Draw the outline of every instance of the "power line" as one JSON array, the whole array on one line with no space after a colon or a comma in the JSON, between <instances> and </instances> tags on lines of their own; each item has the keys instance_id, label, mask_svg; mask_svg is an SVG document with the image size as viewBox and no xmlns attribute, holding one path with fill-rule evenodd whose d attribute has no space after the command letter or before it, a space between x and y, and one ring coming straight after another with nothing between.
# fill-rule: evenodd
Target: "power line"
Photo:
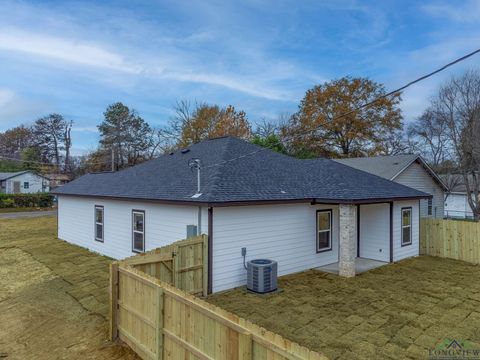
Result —
<instances>
[{"instance_id":1,"label":"power line","mask_svg":"<svg viewBox=\"0 0 480 360\"><path fill-rule=\"evenodd\" d=\"M334 117L329 121L334 121L343 118L372 105L381 100L401 92L406 89L415 84L427 79L436 74L479 53L480 53L480 48L452 61L433 71L416 79L411 81L404 85L398 88L380 96L352 110ZM247 154L226 160L205 167L203 169L217 166L250 156L269 149L274 146L281 144L281 140L272 144L268 147L263 147L257 150ZM322 126L318 126L309 130L308 130L303 133L296 134L286 138L288 139L293 139L297 137L303 136L318 130Z\"/></svg>"}]
</instances>

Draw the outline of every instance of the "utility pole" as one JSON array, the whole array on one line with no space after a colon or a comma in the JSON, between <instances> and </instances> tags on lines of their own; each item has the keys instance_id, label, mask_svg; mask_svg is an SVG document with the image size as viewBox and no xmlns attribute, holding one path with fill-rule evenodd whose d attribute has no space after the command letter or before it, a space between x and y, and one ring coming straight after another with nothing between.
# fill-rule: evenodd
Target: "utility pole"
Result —
<instances>
[{"instance_id":1,"label":"utility pole","mask_svg":"<svg viewBox=\"0 0 480 360\"><path fill-rule=\"evenodd\" d=\"M113 144L112 143L111 152L111 171L114 172L115 170L115 156Z\"/></svg>"}]
</instances>

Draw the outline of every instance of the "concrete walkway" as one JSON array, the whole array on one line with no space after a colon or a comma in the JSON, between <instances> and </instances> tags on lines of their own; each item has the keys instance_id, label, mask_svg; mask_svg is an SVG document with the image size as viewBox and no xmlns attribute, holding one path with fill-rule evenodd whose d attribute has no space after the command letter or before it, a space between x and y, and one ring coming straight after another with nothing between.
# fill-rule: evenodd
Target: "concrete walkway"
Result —
<instances>
[{"instance_id":1,"label":"concrete walkway","mask_svg":"<svg viewBox=\"0 0 480 360\"><path fill-rule=\"evenodd\" d=\"M58 211L54 210L49 210L47 211L39 211L23 212L1 213L0 214L0 219L13 219L28 218L32 218L46 216L56 216Z\"/></svg>"}]
</instances>

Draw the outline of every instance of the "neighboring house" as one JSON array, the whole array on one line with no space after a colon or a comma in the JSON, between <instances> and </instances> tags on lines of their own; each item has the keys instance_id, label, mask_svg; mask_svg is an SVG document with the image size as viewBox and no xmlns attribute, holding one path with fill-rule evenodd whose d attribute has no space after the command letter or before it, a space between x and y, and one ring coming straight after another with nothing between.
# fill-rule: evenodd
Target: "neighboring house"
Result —
<instances>
[{"instance_id":1,"label":"neighboring house","mask_svg":"<svg viewBox=\"0 0 480 360\"><path fill-rule=\"evenodd\" d=\"M50 184L50 188L53 189L57 187L65 184L69 182L71 179L67 174L52 173L50 174L46 174L45 177L49 178Z\"/></svg>"},{"instance_id":2,"label":"neighboring house","mask_svg":"<svg viewBox=\"0 0 480 360\"><path fill-rule=\"evenodd\" d=\"M411 154L407 155L381 156L360 158L334 159L338 162L352 167L413 188L432 195L432 198L420 200L420 211L421 217L430 217L443 218L444 214L444 203L445 193L448 192L448 188L442 180L419 155Z\"/></svg>"},{"instance_id":3,"label":"neighboring house","mask_svg":"<svg viewBox=\"0 0 480 360\"><path fill-rule=\"evenodd\" d=\"M459 174L451 174L449 175L440 175L444 182L450 185L450 191L446 194L445 198L444 209L445 213L445 217L450 218L462 218L473 219L473 213L470 206L468 202L468 198L466 186L463 179L463 176ZM474 198L473 194L471 198Z\"/></svg>"},{"instance_id":4,"label":"neighboring house","mask_svg":"<svg viewBox=\"0 0 480 360\"><path fill-rule=\"evenodd\" d=\"M88 174L60 187L53 192L58 195L58 238L117 259L126 257L165 245L186 237L187 227L196 226L198 233L208 233L209 253L209 292L216 292L247 284L241 249L245 246L247 261L256 258L270 258L278 261L279 276L338 262L339 273L343 276L354 276L356 271L356 257L363 257L388 263L419 255L419 199L429 198L428 194L349 167L327 159L304 160L292 158L232 137L223 137L202 142L136 166L117 172ZM201 160L200 192L197 191L197 171L188 167L194 158Z\"/></svg>"},{"instance_id":5,"label":"neighboring house","mask_svg":"<svg viewBox=\"0 0 480 360\"><path fill-rule=\"evenodd\" d=\"M49 180L45 177L36 173L36 172L29 170L24 171L16 172L4 172L0 173L0 193L14 194L17 193L28 193L49 192Z\"/></svg>"}]
</instances>

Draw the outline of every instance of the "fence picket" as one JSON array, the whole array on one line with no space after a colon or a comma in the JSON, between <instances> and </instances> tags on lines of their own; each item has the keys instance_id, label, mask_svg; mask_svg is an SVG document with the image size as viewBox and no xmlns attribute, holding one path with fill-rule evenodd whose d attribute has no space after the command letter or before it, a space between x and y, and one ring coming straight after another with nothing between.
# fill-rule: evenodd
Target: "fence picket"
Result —
<instances>
[{"instance_id":1,"label":"fence picket","mask_svg":"<svg viewBox=\"0 0 480 360\"><path fill-rule=\"evenodd\" d=\"M425 218L421 220L421 236L420 240L421 244L420 248L423 249L425 255L437 256L447 258L465 261L476 264L480 264L480 223L467 221L447 220Z\"/></svg>"}]
</instances>

